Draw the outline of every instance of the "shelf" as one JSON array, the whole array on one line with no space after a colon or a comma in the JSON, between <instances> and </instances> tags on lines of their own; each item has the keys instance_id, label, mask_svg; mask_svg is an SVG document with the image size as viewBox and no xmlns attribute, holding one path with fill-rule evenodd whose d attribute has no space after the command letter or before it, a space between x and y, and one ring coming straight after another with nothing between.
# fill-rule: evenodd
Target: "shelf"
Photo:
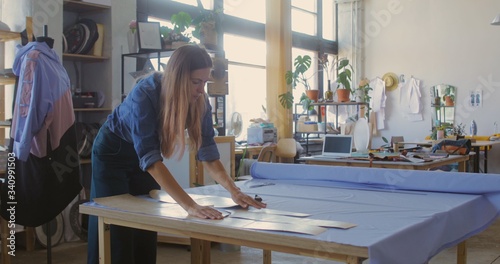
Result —
<instances>
[{"instance_id":1,"label":"shelf","mask_svg":"<svg viewBox=\"0 0 500 264\"><path fill-rule=\"evenodd\" d=\"M8 77L0 76L0 85L11 85L15 84L16 81L15 77Z\"/></svg>"},{"instance_id":2,"label":"shelf","mask_svg":"<svg viewBox=\"0 0 500 264\"><path fill-rule=\"evenodd\" d=\"M85 12L90 12L107 10L111 8L110 6L85 2L80 1L76 1L64 0L63 5L64 5L64 9L65 11L78 12L78 13Z\"/></svg>"},{"instance_id":3,"label":"shelf","mask_svg":"<svg viewBox=\"0 0 500 264\"><path fill-rule=\"evenodd\" d=\"M312 106L332 105L334 106L351 105L368 105L368 103L362 102L322 102L320 103L311 103Z\"/></svg>"},{"instance_id":4,"label":"shelf","mask_svg":"<svg viewBox=\"0 0 500 264\"><path fill-rule=\"evenodd\" d=\"M4 42L12 40L20 39L21 37L20 33L18 32L8 31L0 30L0 42Z\"/></svg>"},{"instance_id":5,"label":"shelf","mask_svg":"<svg viewBox=\"0 0 500 264\"><path fill-rule=\"evenodd\" d=\"M110 108L74 108L74 111L77 112L99 112L108 111L112 111L112 109Z\"/></svg>"},{"instance_id":6,"label":"shelf","mask_svg":"<svg viewBox=\"0 0 500 264\"><path fill-rule=\"evenodd\" d=\"M162 58L166 57L170 57L175 50L176 49L167 49L165 50L153 51L134 53L122 54L123 57L128 57L145 59L158 58L158 57ZM206 49L209 54L219 54L224 55L224 51L210 50Z\"/></svg>"},{"instance_id":7,"label":"shelf","mask_svg":"<svg viewBox=\"0 0 500 264\"><path fill-rule=\"evenodd\" d=\"M99 62L110 59L108 58L110 57L99 56L87 55L79 54L63 53L63 59L66 60L73 60L84 61L93 62L91 61L98 62Z\"/></svg>"},{"instance_id":8,"label":"shelf","mask_svg":"<svg viewBox=\"0 0 500 264\"><path fill-rule=\"evenodd\" d=\"M317 127L308 127L304 130L300 125L302 121L299 121L301 116L310 116L309 114L305 113L298 114L297 107L302 107L302 104L298 103L295 104L294 115L294 131L295 139L300 141L301 140L304 142L306 155L310 155L309 148L310 143L314 140L309 136L312 135L316 138L320 138L323 134L338 134L340 125L339 122L339 115L338 115L340 107L347 107L349 112L355 107L355 112L359 117L360 111L364 111L369 103L363 102L320 102L318 103L311 103L311 106L318 107L316 117L318 122L328 123L331 125L325 124L325 128L321 128L322 131L319 131ZM334 113L330 113L331 116L332 114L334 119L330 123L328 117L329 113L325 109L324 113L320 108L326 107L331 106L335 108ZM304 134L305 134L305 138L302 138Z\"/></svg>"},{"instance_id":9,"label":"shelf","mask_svg":"<svg viewBox=\"0 0 500 264\"><path fill-rule=\"evenodd\" d=\"M85 158L80 158L80 164L91 164L91 159L85 159L87 158L83 159Z\"/></svg>"}]
</instances>

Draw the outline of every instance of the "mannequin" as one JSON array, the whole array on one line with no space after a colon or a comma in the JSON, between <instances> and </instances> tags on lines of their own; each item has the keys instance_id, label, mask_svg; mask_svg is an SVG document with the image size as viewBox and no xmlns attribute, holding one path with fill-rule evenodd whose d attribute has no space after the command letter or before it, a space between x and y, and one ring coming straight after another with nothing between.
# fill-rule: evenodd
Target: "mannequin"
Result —
<instances>
[{"instance_id":1,"label":"mannequin","mask_svg":"<svg viewBox=\"0 0 500 264\"><path fill-rule=\"evenodd\" d=\"M36 38L36 41L39 42L45 42L52 50L54 42L54 39L48 37L48 29L47 25L44 25L43 28L43 36L40 36Z\"/></svg>"}]
</instances>

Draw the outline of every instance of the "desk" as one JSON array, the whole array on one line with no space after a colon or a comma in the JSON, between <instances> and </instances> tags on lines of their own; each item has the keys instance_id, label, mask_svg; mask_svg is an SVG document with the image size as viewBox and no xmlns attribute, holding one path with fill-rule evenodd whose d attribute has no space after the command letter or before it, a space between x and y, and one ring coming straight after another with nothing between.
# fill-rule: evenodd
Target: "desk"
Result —
<instances>
[{"instance_id":1,"label":"desk","mask_svg":"<svg viewBox=\"0 0 500 264\"><path fill-rule=\"evenodd\" d=\"M184 218L180 219L162 216L160 210L153 208L146 213L144 207L126 210L102 206L94 203L80 204L80 213L96 215L99 219L100 253L104 263L109 263L109 233L106 225L113 224L189 236L192 242L192 263L210 263L209 241L234 244L275 251L339 260L351 264L358 264L368 257L371 263L393 263L418 264L425 263L443 249L459 245L458 263L466 263L465 240L487 228L494 220L500 211L500 175L457 173L451 177L449 172L413 171L398 178L390 178L397 170L324 166L299 164L257 163L252 166L252 180L236 182L243 192L260 195L271 209L311 214L310 218L350 222L358 226L345 230L330 228L317 236L286 232L264 231L231 227L224 221L232 221L231 217L218 221ZM186 189L190 193L229 197L228 193L219 185ZM270 253L263 259L270 264Z\"/></svg>"},{"instance_id":2,"label":"desk","mask_svg":"<svg viewBox=\"0 0 500 264\"><path fill-rule=\"evenodd\" d=\"M481 148L484 148L484 159L483 161L484 173L487 173L488 169L488 153L489 149L493 147L495 145L500 144L500 141L474 141L476 142L471 142L472 151L476 152L475 153L474 162L474 166L475 172L479 173L480 171L479 164L480 166L480 152ZM405 144L415 144L420 146L431 147L438 141L423 141L421 142L401 142L397 143L398 147Z\"/></svg>"},{"instance_id":3,"label":"desk","mask_svg":"<svg viewBox=\"0 0 500 264\"><path fill-rule=\"evenodd\" d=\"M449 157L433 161L427 162L418 163L399 161L377 161L375 160L371 162L366 160L359 160L348 158L337 158L339 159L317 157L313 156L307 157L303 157L299 160L303 160L307 164L341 166L363 167L384 168L395 169L418 170L426 170L438 167L455 163L459 163L458 169L461 173L466 171L466 163L469 159L469 156L465 155L450 155Z\"/></svg>"},{"instance_id":4,"label":"desk","mask_svg":"<svg viewBox=\"0 0 500 264\"><path fill-rule=\"evenodd\" d=\"M252 159L253 158L257 158L254 156L258 156L263 147L264 146L238 146L240 147L235 147L235 154L238 155L242 155L246 152L245 156L242 158L248 158Z\"/></svg>"},{"instance_id":5,"label":"desk","mask_svg":"<svg viewBox=\"0 0 500 264\"><path fill-rule=\"evenodd\" d=\"M472 147L474 152L476 152L475 166L477 166L477 167L476 171L479 172L479 156L480 150L483 146L484 150L483 170L485 174L486 173L488 172L488 158L487 158L489 150L493 145L500 144L500 141L476 141L471 144Z\"/></svg>"}]
</instances>

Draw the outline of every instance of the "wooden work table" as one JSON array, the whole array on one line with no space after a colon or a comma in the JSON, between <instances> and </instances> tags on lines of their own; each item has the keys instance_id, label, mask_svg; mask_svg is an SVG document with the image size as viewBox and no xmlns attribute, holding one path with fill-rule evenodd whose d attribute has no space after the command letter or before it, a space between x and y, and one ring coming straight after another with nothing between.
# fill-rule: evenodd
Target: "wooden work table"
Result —
<instances>
[{"instance_id":1,"label":"wooden work table","mask_svg":"<svg viewBox=\"0 0 500 264\"><path fill-rule=\"evenodd\" d=\"M461 224L463 217L447 217L451 215L460 216L469 215L470 211L487 201L478 196L450 193L399 190L385 191L377 189L372 190L364 184L362 189L326 186L327 181L321 180L315 183L313 179L309 184L290 183L286 180L263 179L237 182L238 187L247 193L259 193L271 209L293 212L310 213L312 218L344 221L348 220L358 226L344 230L331 228L319 235L308 235L286 232L268 231L242 227L235 227L232 223L237 220L230 216L222 220L205 220L187 217L174 217L165 215L166 210L161 210L157 201L151 201L148 205L138 206L121 197L109 197L115 200L114 205L105 205L92 202L80 205L80 213L98 216L99 227L99 251L101 263L111 263L109 225L118 225L190 237L191 245L191 263L210 264L210 241L263 249L264 254L263 263L270 264L272 260L271 251L281 252L335 260L350 264L359 264L366 259L373 257L374 263L390 263L381 262L396 255L408 257L408 261L399 263L418 263L413 257L426 258L427 253L414 253L428 250L417 246L424 241L441 241L444 234L458 246L457 263L466 263L466 246L462 231L452 227L460 224L466 232L473 232L473 229ZM203 194L228 194L218 185L187 189L188 193ZM302 172L308 171L309 165L276 164L281 174L289 175L296 171ZM369 178L386 180L384 170L373 170ZM436 253L443 249L441 242L435 242L429 252ZM495 214L490 207L483 215L473 216L487 222L486 215ZM445 176L443 172L421 172L433 177ZM415 178L420 178L419 175L406 175L402 184ZM331 168L318 165L318 174ZM353 173L348 176L356 182L360 174ZM441 234L435 234L434 228L443 229ZM402 249L407 250L411 256L401 253ZM336 177L328 172L327 178ZM451 203L443 206L443 201ZM146 197L137 199L151 199ZM346 168L352 170L357 168Z\"/></svg>"},{"instance_id":2,"label":"wooden work table","mask_svg":"<svg viewBox=\"0 0 500 264\"><path fill-rule=\"evenodd\" d=\"M474 157L474 171L478 173L480 172L479 165L480 167L480 158L479 154L482 149L484 151L483 170L484 174L488 172L488 153L490 149L495 145L500 144L500 140L495 141L477 140L472 142L471 143L472 150L475 154ZM397 143L396 147L400 147L406 145L416 145L426 147L431 147L435 145L438 141L428 140L429 141L411 142L401 142Z\"/></svg>"},{"instance_id":3,"label":"wooden work table","mask_svg":"<svg viewBox=\"0 0 500 264\"><path fill-rule=\"evenodd\" d=\"M375 160L371 162L367 160L361 160L349 158L323 158L311 156L312 157L306 157L300 158L307 164L309 164L339 166L364 167L383 168L397 169L416 170L426 170L438 167L455 163L459 163L458 169L461 173L466 171L466 163L469 159L469 155L452 155L445 158L427 162L416 163L412 162L398 161L377 161Z\"/></svg>"}]
</instances>

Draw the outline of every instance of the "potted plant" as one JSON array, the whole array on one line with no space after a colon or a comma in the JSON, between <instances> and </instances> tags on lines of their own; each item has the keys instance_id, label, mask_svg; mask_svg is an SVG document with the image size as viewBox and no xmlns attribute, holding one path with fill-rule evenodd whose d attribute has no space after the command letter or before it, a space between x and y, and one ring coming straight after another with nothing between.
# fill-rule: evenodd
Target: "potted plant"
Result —
<instances>
[{"instance_id":1,"label":"potted plant","mask_svg":"<svg viewBox=\"0 0 500 264\"><path fill-rule=\"evenodd\" d=\"M451 133L453 135L456 137L456 140L465 138L465 125L461 123L458 125L456 125L452 126Z\"/></svg>"},{"instance_id":2,"label":"potted plant","mask_svg":"<svg viewBox=\"0 0 500 264\"><path fill-rule=\"evenodd\" d=\"M344 58L345 59L341 59L338 61L337 72L337 90L336 90L339 102L346 102L350 101L350 94L352 94L355 92L351 89L351 85L352 71L353 71L352 67L349 62L349 60Z\"/></svg>"},{"instance_id":3,"label":"potted plant","mask_svg":"<svg viewBox=\"0 0 500 264\"><path fill-rule=\"evenodd\" d=\"M203 6L201 0L197 0L198 7L200 11L198 16L192 19L192 23L195 27L192 34L195 38L199 39L201 44L203 44L206 48L215 50L217 47L217 40L222 24L221 19L222 9L206 10Z\"/></svg>"},{"instance_id":4,"label":"potted plant","mask_svg":"<svg viewBox=\"0 0 500 264\"><path fill-rule=\"evenodd\" d=\"M314 110L314 108L311 104L315 102L311 99L304 93L301 95L300 102L302 105L304 111L308 111L307 112L308 115L312 113L310 112Z\"/></svg>"},{"instance_id":5,"label":"potted plant","mask_svg":"<svg viewBox=\"0 0 500 264\"><path fill-rule=\"evenodd\" d=\"M170 20L172 24L172 28L165 26L160 26L160 32L162 39L164 49L169 49L176 48L186 43L190 42L191 39L189 35L186 31L190 26L192 21L191 17L188 13L184 12L180 12L172 15Z\"/></svg>"},{"instance_id":6,"label":"potted plant","mask_svg":"<svg viewBox=\"0 0 500 264\"><path fill-rule=\"evenodd\" d=\"M368 79L366 78L365 78L360 81L358 88L356 90L356 102L363 102L368 103L367 107L367 111L365 113L366 118L368 118L369 112L371 109L369 102L370 104L371 97L369 94L369 92L374 89L370 87L370 83Z\"/></svg>"},{"instance_id":7,"label":"potted plant","mask_svg":"<svg viewBox=\"0 0 500 264\"><path fill-rule=\"evenodd\" d=\"M294 89L300 84L304 86L306 93L312 93L307 91L316 91L316 96L309 95L309 98L313 101L317 101L318 94L318 90L312 90L308 82L308 79L305 73L311 66L311 58L308 54L303 56L299 55L294 60L294 71L290 70L285 73L285 79L286 83ZM279 95L279 99L282 106L288 109L292 107L293 103L293 95L291 91L287 92ZM300 97L304 99L304 94ZM305 103L302 99L300 103Z\"/></svg>"},{"instance_id":8,"label":"potted plant","mask_svg":"<svg viewBox=\"0 0 500 264\"><path fill-rule=\"evenodd\" d=\"M446 125L441 125L433 127L431 137L432 140L437 140L446 138L447 134L447 131L445 130L449 127Z\"/></svg>"},{"instance_id":9,"label":"potted plant","mask_svg":"<svg viewBox=\"0 0 500 264\"><path fill-rule=\"evenodd\" d=\"M345 58L335 58L331 65L330 65L327 54L322 54L319 59L319 63L322 67L327 77L328 83L328 87L325 93L325 98L328 102L333 100L333 92L331 88L331 81L330 77L333 73L335 70L337 74L336 84L337 82L337 93L339 102L345 102L350 100L350 94L354 94L354 91L351 89L352 67L349 63L349 60Z\"/></svg>"},{"instance_id":10,"label":"potted plant","mask_svg":"<svg viewBox=\"0 0 500 264\"><path fill-rule=\"evenodd\" d=\"M443 101L445 102L445 106L454 106L455 94L455 87L448 84L444 90Z\"/></svg>"}]
</instances>

